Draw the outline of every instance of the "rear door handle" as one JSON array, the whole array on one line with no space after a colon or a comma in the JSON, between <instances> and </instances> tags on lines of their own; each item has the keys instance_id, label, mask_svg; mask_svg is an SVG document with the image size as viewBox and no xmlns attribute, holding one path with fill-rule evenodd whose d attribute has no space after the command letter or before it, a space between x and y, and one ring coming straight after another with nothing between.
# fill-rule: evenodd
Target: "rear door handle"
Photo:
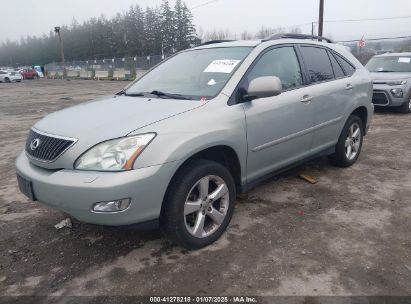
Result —
<instances>
[{"instance_id":1,"label":"rear door handle","mask_svg":"<svg viewBox=\"0 0 411 304\"><path fill-rule=\"evenodd\" d=\"M354 87L350 84L347 84L346 86L346 90L352 90L353 88Z\"/></svg>"},{"instance_id":2,"label":"rear door handle","mask_svg":"<svg viewBox=\"0 0 411 304\"><path fill-rule=\"evenodd\" d=\"M309 102L313 100L313 97L309 95L304 95L302 99L300 101L303 103L311 103Z\"/></svg>"}]
</instances>

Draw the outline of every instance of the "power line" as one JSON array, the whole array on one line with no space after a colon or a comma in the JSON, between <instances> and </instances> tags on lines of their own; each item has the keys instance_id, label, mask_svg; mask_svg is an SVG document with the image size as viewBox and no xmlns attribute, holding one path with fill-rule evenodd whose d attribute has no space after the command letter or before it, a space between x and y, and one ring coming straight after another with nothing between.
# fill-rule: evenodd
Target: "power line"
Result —
<instances>
[{"instance_id":1,"label":"power line","mask_svg":"<svg viewBox=\"0 0 411 304\"><path fill-rule=\"evenodd\" d=\"M404 19L411 18L411 16L401 16L397 17L391 17L373 18L355 19L351 19L333 20L326 20L323 22L350 22L367 21L374 21L389 20L400 19Z\"/></svg>"},{"instance_id":2,"label":"power line","mask_svg":"<svg viewBox=\"0 0 411 304\"><path fill-rule=\"evenodd\" d=\"M351 19L331 20L324 20L324 23L328 23L347 22L351 22L370 21L374 21L389 20L402 19L406 19L411 18L411 16L401 16L397 17L391 17L373 18L355 19ZM285 28L298 27L310 25L313 23L317 24L318 22L319 21L314 21L312 22L308 22L295 25L290 25Z\"/></svg>"},{"instance_id":3,"label":"power line","mask_svg":"<svg viewBox=\"0 0 411 304\"><path fill-rule=\"evenodd\" d=\"M210 0L212 1L208 1L202 4L192 7L191 10L192 10L203 7L212 3L219 1L220 0Z\"/></svg>"},{"instance_id":4,"label":"power line","mask_svg":"<svg viewBox=\"0 0 411 304\"><path fill-rule=\"evenodd\" d=\"M406 39L411 39L411 36L400 36L398 37L394 37L380 38L376 38L364 39L367 41L371 41L388 40ZM354 40L350 40L338 41L335 42L341 43L358 42L358 39Z\"/></svg>"}]
</instances>

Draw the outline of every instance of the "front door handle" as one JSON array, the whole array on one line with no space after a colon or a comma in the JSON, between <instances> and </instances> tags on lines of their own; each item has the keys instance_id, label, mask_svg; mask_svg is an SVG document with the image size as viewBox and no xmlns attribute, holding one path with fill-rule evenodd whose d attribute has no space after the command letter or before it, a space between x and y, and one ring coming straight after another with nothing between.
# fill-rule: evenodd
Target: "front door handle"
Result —
<instances>
[{"instance_id":1,"label":"front door handle","mask_svg":"<svg viewBox=\"0 0 411 304\"><path fill-rule=\"evenodd\" d=\"M347 84L346 86L346 90L352 90L353 88L354 87L350 84Z\"/></svg>"},{"instance_id":2,"label":"front door handle","mask_svg":"<svg viewBox=\"0 0 411 304\"><path fill-rule=\"evenodd\" d=\"M302 103L306 103L306 104L313 100L313 97L309 95L304 95L302 99L300 100Z\"/></svg>"}]
</instances>

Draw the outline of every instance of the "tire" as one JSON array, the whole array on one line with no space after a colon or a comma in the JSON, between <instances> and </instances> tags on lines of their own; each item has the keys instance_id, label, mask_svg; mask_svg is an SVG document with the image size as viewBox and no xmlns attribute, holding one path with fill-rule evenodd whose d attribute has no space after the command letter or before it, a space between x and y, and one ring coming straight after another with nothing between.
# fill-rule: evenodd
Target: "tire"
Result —
<instances>
[{"instance_id":1,"label":"tire","mask_svg":"<svg viewBox=\"0 0 411 304\"><path fill-rule=\"evenodd\" d=\"M400 108L400 110L401 112L406 114L411 112L411 95L410 95L407 102L404 103Z\"/></svg>"},{"instance_id":2,"label":"tire","mask_svg":"<svg viewBox=\"0 0 411 304\"><path fill-rule=\"evenodd\" d=\"M199 249L215 242L223 233L226 229L233 215L236 196L236 192L234 180L227 168L216 162L205 160L196 160L189 163L179 170L171 182L166 194L160 218L160 226L165 235L173 242L178 244L188 249ZM212 196L215 196L214 201Z\"/></svg>"},{"instance_id":3,"label":"tire","mask_svg":"<svg viewBox=\"0 0 411 304\"><path fill-rule=\"evenodd\" d=\"M4 80L5 80L5 83L11 83L11 80L10 79L6 77Z\"/></svg>"},{"instance_id":4,"label":"tire","mask_svg":"<svg viewBox=\"0 0 411 304\"><path fill-rule=\"evenodd\" d=\"M348 119L341 133L337 144L335 149L335 153L329 156L329 158L332 164L339 167L348 167L354 164L357 160L360 154L363 142L364 128L362 121L358 116L351 115Z\"/></svg>"}]
</instances>

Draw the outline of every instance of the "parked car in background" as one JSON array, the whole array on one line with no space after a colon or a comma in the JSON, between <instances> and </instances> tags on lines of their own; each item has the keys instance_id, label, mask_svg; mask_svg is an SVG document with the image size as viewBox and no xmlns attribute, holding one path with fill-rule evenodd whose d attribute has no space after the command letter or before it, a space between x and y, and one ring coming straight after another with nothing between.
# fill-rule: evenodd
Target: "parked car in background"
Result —
<instances>
[{"instance_id":1,"label":"parked car in background","mask_svg":"<svg viewBox=\"0 0 411 304\"><path fill-rule=\"evenodd\" d=\"M11 82L11 75L6 71L0 71L0 82Z\"/></svg>"},{"instance_id":2,"label":"parked car in background","mask_svg":"<svg viewBox=\"0 0 411 304\"><path fill-rule=\"evenodd\" d=\"M376 55L366 64L366 68L371 72L371 76L373 80L373 97L372 101L375 106L380 107L395 107L404 113L411 113L411 53L387 53L389 54Z\"/></svg>"},{"instance_id":3,"label":"parked car in background","mask_svg":"<svg viewBox=\"0 0 411 304\"><path fill-rule=\"evenodd\" d=\"M36 65L36 66L33 67L34 69L37 73L37 74L40 78L44 78L43 70L41 66Z\"/></svg>"},{"instance_id":4,"label":"parked car in background","mask_svg":"<svg viewBox=\"0 0 411 304\"><path fill-rule=\"evenodd\" d=\"M8 71L8 72L10 76L10 78L12 82L21 82L23 80L23 76L18 71L10 70L12 71Z\"/></svg>"},{"instance_id":5,"label":"parked car in background","mask_svg":"<svg viewBox=\"0 0 411 304\"><path fill-rule=\"evenodd\" d=\"M37 71L33 69L23 69L21 73L21 74L23 77L23 79L38 79L39 77Z\"/></svg>"},{"instance_id":6,"label":"parked car in background","mask_svg":"<svg viewBox=\"0 0 411 304\"><path fill-rule=\"evenodd\" d=\"M25 150L17 157L16 166L20 190L32 200L36 200L67 213L84 222L115 226L142 223L147 225L158 224L169 238L187 248L200 248L212 243L222 235L232 218L237 194L249 190L262 180L297 164L322 155L328 155L332 163L341 167L352 166L357 160L373 114L372 85L369 73L346 48L322 37L323 42L312 41L313 36L288 34L270 37L264 40L208 43L179 53L164 61L125 89L115 95L73 107L48 115L33 126L28 135Z\"/></svg>"}]
</instances>

